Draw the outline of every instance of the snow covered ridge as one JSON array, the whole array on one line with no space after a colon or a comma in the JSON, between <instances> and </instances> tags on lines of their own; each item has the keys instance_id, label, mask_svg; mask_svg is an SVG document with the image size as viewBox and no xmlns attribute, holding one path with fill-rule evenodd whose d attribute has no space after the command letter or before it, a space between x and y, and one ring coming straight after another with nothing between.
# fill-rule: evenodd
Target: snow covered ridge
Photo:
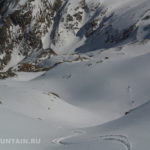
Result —
<instances>
[{"instance_id":1,"label":"snow covered ridge","mask_svg":"<svg viewBox=\"0 0 150 150\"><path fill-rule=\"evenodd\" d=\"M49 0L1 0L0 3L0 66L1 71L6 65L6 70L24 60L30 56L32 56L35 61L37 52L41 54L47 50L50 51L51 49L57 54L65 54L77 52L85 52L100 49L115 47L118 45L124 45L125 43L129 43L133 41L141 41L149 38L150 28L149 30L150 18L149 12L150 6L150 0L127 0L123 1L115 0ZM37 58L38 63L33 65L41 64Z\"/></svg>"}]
</instances>

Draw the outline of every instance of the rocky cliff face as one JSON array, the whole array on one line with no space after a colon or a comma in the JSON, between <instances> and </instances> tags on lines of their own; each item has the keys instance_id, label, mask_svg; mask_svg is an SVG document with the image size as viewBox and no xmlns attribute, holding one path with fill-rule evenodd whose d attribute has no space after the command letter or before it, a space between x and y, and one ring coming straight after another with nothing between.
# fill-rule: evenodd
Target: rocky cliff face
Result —
<instances>
[{"instance_id":1,"label":"rocky cliff face","mask_svg":"<svg viewBox=\"0 0 150 150\"><path fill-rule=\"evenodd\" d=\"M104 49L127 43L134 41L149 39L150 27L149 29L150 21L150 6L148 0L144 0L141 2L136 3L136 0L131 0L130 4L135 4L128 8L126 2L120 4L117 0L112 4L110 0L104 1L100 0L29 0L1 0L0 3L0 69L8 69L19 63L20 63L20 71L25 70L27 71L37 67L41 72L41 68L45 67L46 70L56 64L51 61L58 58L57 54L68 54L85 52L100 49ZM24 70L24 65L29 69ZM31 66L27 67L27 63ZM76 56L72 58L75 59Z\"/></svg>"},{"instance_id":2,"label":"rocky cliff face","mask_svg":"<svg viewBox=\"0 0 150 150\"><path fill-rule=\"evenodd\" d=\"M44 37L53 23L53 19L55 15L62 5L64 1L58 0L56 0L53 4L51 1L47 0L34 0L23 1L19 0L2 0L0 4L1 23L0 34L0 53L2 58L1 58L0 62L1 70L10 61L13 54L20 56L25 57L29 55L31 53L38 50L43 48L42 37Z\"/></svg>"}]
</instances>

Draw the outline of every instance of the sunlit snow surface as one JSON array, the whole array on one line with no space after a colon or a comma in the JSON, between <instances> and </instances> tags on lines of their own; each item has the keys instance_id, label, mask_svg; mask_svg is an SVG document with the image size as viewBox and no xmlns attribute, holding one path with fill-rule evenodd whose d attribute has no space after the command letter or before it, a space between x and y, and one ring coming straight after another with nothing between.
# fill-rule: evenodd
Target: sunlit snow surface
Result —
<instances>
[{"instance_id":1,"label":"sunlit snow surface","mask_svg":"<svg viewBox=\"0 0 150 150\"><path fill-rule=\"evenodd\" d=\"M7 79L0 81L0 100L2 103L0 106L0 117L1 121L0 128L1 138L30 138L36 137L41 138L41 145L30 145L26 144L22 145L6 145L4 144L0 146L3 150L14 149L49 150L64 150L62 149L74 150L78 149L82 150L86 149L93 150L105 149L116 150L132 149L139 150L149 147L149 135L150 121L149 116L150 106L148 102L150 95L149 88L150 90L150 54L149 50L150 44L149 42L146 44L139 43L102 51L100 50L93 52L86 53L90 58L88 61L63 63L47 72L35 73L26 73L20 72L17 77ZM126 112L131 112L125 115Z\"/></svg>"}]
</instances>

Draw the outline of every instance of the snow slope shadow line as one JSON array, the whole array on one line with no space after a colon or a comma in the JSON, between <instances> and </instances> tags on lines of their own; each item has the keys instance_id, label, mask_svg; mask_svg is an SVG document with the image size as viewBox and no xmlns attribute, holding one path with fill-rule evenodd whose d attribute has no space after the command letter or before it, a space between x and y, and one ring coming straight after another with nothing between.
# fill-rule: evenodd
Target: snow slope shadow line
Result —
<instances>
[{"instance_id":1,"label":"snow slope shadow line","mask_svg":"<svg viewBox=\"0 0 150 150\"><path fill-rule=\"evenodd\" d=\"M52 141L53 144L62 145L68 145L73 143L71 143L65 142L65 140L78 136L82 135L86 133L85 131L78 130L74 130L76 131L72 131L74 132L70 135L58 138L57 138L53 140Z\"/></svg>"},{"instance_id":2,"label":"snow slope shadow line","mask_svg":"<svg viewBox=\"0 0 150 150\"><path fill-rule=\"evenodd\" d=\"M131 150L131 145L127 137L123 135L106 135L104 136L100 136L100 138L104 139L102 140L110 141L114 141L118 142L122 144L126 147L126 150Z\"/></svg>"}]
</instances>

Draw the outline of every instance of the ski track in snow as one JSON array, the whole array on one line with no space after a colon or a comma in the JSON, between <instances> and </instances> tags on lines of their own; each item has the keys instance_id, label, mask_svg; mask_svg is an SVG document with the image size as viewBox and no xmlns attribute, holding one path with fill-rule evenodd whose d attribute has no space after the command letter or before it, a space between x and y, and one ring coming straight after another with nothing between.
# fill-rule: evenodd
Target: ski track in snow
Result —
<instances>
[{"instance_id":1,"label":"ski track in snow","mask_svg":"<svg viewBox=\"0 0 150 150\"><path fill-rule=\"evenodd\" d=\"M74 133L73 134L59 138L57 138L53 140L52 141L53 144L62 145L67 145L70 143L64 142L62 142L73 137L79 136L86 133L84 132L86 131L77 130L72 132Z\"/></svg>"},{"instance_id":2,"label":"ski track in snow","mask_svg":"<svg viewBox=\"0 0 150 150\"><path fill-rule=\"evenodd\" d=\"M103 135L105 136L100 136L100 138L106 141L113 141L121 143L126 149L127 150L131 150L131 145L127 137L123 135ZM73 131L73 134L59 138L57 138L53 140L52 141L53 144L62 145L68 145L71 144L64 141L73 137L79 136L86 133L84 132L86 131Z\"/></svg>"},{"instance_id":3,"label":"ski track in snow","mask_svg":"<svg viewBox=\"0 0 150 150\"><path fill-rule=\"evenodd\" d=\"M100 136L100 138L104 139L102 140L110 141L114 141L118 142L122 144L126 147L126 150L131 150L131 145L127 137L123 135L106 135L104 136Z\"/></svg>"}]
</instances>

